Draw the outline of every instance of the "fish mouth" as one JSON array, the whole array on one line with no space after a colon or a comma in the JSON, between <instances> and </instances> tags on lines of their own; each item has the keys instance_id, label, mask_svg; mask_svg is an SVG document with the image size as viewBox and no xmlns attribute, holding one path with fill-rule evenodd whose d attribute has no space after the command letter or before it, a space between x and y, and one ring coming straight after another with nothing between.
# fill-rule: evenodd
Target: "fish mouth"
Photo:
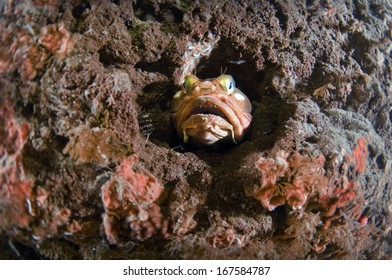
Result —
<instances>
[{"instance_id":1,"label":"fish mouth","mask_svg":"<svg viewBox=\"0 0 392 280\"><path fill-rule=\"evenodd\" d=\"M178 134L182 131L181 127L184 122L194 115L214 115L221 118L227 122L232 125L235 138L240 139L243 133L243 128L239 119L234 110L228 105L219 99L215 97L211 96L201 96L194 99L189 102L182 108L177 112L174 118L177 128Z\"/></svg>"},{"instance_id":2,"label":"fish mouth","mask_svg":"<svg viewBox=\"0 0 392 280\"><path fill-rule=\"evenodd\" d=\"M229 121L227 117L224 112L221 111L216 105L212 104L204 104L208 106L206 106L200 105L202 106L197 106L190 112L189 116L196 115L196 114L209 115L214 115L222 118L226 120L227 121Z\"/></svg>"},{"instance_id":3,"label":"fish mouth","mask_svg":"<svg viewBox=\"0 0 392 280\"><path fill-rule=\"evenodd\" d=\"M185 122L181 124L183 140L187 144L189 137L196 139L196 141L204 145L210 145L224 139L230 139L236 144L237 142L234 135L233 127L226 119L214 114L192 114Z\"/></svg>"}]
</instances>

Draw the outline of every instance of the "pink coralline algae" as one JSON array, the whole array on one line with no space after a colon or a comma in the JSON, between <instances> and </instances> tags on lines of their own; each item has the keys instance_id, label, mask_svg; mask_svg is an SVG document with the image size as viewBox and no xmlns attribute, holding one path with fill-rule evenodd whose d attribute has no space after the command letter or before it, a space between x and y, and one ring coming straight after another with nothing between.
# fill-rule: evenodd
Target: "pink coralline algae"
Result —
<instances>
[{"instance_id":1,"label":"pink coralline algae","mask_svg":"<svg viewBox=\"0 0 392 280\"><path fill-rule=\"evenodd\" d=\"M264 207L271 211L275 209L275 207L286 204L286 203L294 208L300 208L304 206L310 196L315 191L326 185L326 180L323 167L324 160L323 156L316 158L305 157L297 153L290 155L282 151L276 155L275 159L261 157L256 163L256 168L262 173L261 186L259 187L246 189L246 194L259 200Z\"/></svg>"},{"instance_id":2,"label":"pink coralline algae","mask_svg":"<svg viewBox=\"0 0 392 280\"><path fill-rule=\"evenodd\" d=\"M0 50L5 54L4 57L0 57L0 73L12 72L16 67L23 79L31 80L37 76L38 71L44 67L45 62L48 57L45 51L41 50L34 42L34 38L25 30L20 30L19 28L15 28L11 31L4 31L2 37L4 45L0 47Z\"/></svg>"},{"instance_id":3,"label":"pink coralline algae","mask_svg":"<svg viewBox=\"0 0 392 280\"><path fill-rule=\"evenodd\" d=\"M54 24L44 27L41 37L39 39L39 43L49 51L60 58L63 58L70 53L73 49L74 43L72 39L71 34L67 31L62 23L58 24Z\"/></svg>"},{"instance_id":4,"label":"pink coralline algae","mask_svg":"<svg viewBox=\"0 0 392 280\"><path fill-rule=\"evenodd\" d=\"M367 143L365 139L365 138L362 137L357 140L357 144L356 149L355 147L353 151L353 155L355 162L355 169L358 173L362 173L364 172L366 168L367 152Z\"/></svg>"},{"instance_id":5,"label":"pink coralline algae","mask_svg":"<svg viewBox=\"0 0 392 280\"><path fill-rule=\"evenodd\" d=\"M157 204L164 193L164 189L153 175L144 170L138 163L138 158L135 154L131 156L123 160L116 173L112 174L111 180L106 183L102 188L102 199L105 209L103 216L103 225L105 234L107 239L111 244L115 244L119 241L121 236L141 240L145 240L160 231L164 235L167 229L167 221L163 216L160 208Z\"/></svg>"},{"instance_id":6,"label":"pink coralline algae","mask_svg":"<svg viewBox=\"0 0 392 280\"><path fill-rule=\"evenodd\" d=\"M340 217L342 213L341 209L348 205L349 205L351 201L353 205L346 215L350 219L358 221L362 212L361 208L363 203L362 198L358 193L358 188L356 182L351 181L345 186L336 186L333 191L324 195L320 197L319 201L322 206L322 211L321 216L324 217L324 221L323 228L328 228L331 222L336 219Z\"/></svg>"},{"instance_id":7,"label":"pink coralline algae","mask_svg":"<svg viewBox=\"0 0 392 280\"><path fill-rule=\"evenodd\" d=\"M37 77L40 70L44 68L45 64L52 55L61 59L68 55L73 51L74 43L70 32L66 29L62 23L45 26L41 31L39 37L30 33L27 30L16 27L5 28L5 26L0 26L0 31L2 31L0 38L3 44L0 48L0 74L13 71L16 67L21 76L25 80L31 80Z\"/></svg>"},{"instance_id":8,"label":"pink coralline algae","mask_svg":"<svg viewBox=\"0 0 392 280\"><path fill-rule=\"evenodd\" d=\"M4 102L0 107L0 166L2 166L0 176L0 225L3 229L16 224L20 226L27 226L30 220L31 204L30 200L31 198L33 182L25 174L22 164L22 149L28 139L29 128L27 124L18 124L14 116L13 110L9 107L8 102Z\"/></svg>"},{"instance_id":9,"label":"pink coralline algae","mask_svg":"<svg viewBox=\"0 0 392 280\"><path fill-rule=\"evenodd\" d=\"M42 211L42 209L36 208L37 213L36 216L42 221L40 225L31 229L32 235L34 239L39 240L54 236L60 233L67 233L69 234L77 232L81 229L79 223L75 221L70 222L72 213L70 209L66 208L59 208L57 205L47 204L46 211Z\"/></svg>"},{"instance_id":10,"label":"pink coralline algae","mask_svg":"<svg viewBox=\"0 0 392 280\"><path fill-rule=\"evenodd\" d=\"M24 229L26 233L29 231L36 240L55 235L61 230L72 233L80 230L80 225L75 221L70 222L71 212L68 208L61 208L48 202L48 198L50 195L46 190L39 186L34 186L34 181L25 174L25 169L22 162L22 151L27 142L30 129L26 123L19 124L14 116L14 112L11 108L8 99L4 101L0 99L3 103L0 107L0 166L3 166L0 170L0 230L8 230L15 227ZM43 220L38 226L35 223L39 219Z\"/></svg>"},{"instance_id":11,"label":"pink coralline algae","mask_svg":"<svg viewBox=\"0 0 392 280\"><path fill-rule=\"evenodd\" d=\"M21 149L26 141L28 137L29 129L28 125L24 123L24 124L19 125L14 117L14 111L9 107L8 102L4 102L0 107L0 143L3 143L0 147L0 153L2 156L5 152L9 155L17 154Z\"/></svg>"},{"instance_id":12,"label":"pink coralline algae","mask_svg":"<svg viewBox=\"0 0 392 280\"><path fill-rule=\"evenodd\" d=\"M365 172L367 157L366 139L359 137L356 148L353 151L353 157L347 155L339 168L340 172L333 176L327 175L324 168L325 162L325 157L321 155L317 157L309 157L296 153L289 154L282 151L278 152L274 158L268 158L260 157L254 166L261 172L261 185L249 187L245 189L246 195L259 200L262 205L270 211L274 210L278 206L287 204L294 209L313 210L318 210L323 218L323 227L328 228L331 222L337 219L343 215L349 219L363 223L361 219L363 196L358 186L357 179L349 170L354 170L359 174Z\"/></svg>"}]
</instances>

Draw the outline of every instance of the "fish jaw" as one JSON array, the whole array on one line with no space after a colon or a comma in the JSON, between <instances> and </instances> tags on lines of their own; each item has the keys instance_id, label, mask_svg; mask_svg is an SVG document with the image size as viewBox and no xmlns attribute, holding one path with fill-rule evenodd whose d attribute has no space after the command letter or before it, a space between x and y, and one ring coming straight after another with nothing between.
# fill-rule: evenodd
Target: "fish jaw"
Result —
<instances>
[{"instance_id":1,"label":"fish jaw","mask_svg":"<svg viewBox=\"0 0 392 280\"><path fill-rule=\"evenodd\" d=\"M211 145L221 140L230 138L235 144L236 142L233 127L230 123L221 117L216 115L210 114L194 114L189 117L186 121L181 124L182 135L178 136L182 136L185 143L188 141L189 137L193 137L195 139L203 145Z\"/></svg>"},{"instance_id":2,"label":"fish jaw","mask_svg":"<svg viewBox=\"0 0 392 280\"><path fill-rule=\"evenodd\" d=\"M235 138L240 138L243 133L243 127L240 120L232 109L228 105L217 98L210 96L200 96L188 102L175 116L174 121L177 126L177 131L182 131L181 127L184 122L193 115L194 112L198 110L215 110L220 111L222 119L226 118L232 126L234 132Z\"/></svg>"}]
</instances>

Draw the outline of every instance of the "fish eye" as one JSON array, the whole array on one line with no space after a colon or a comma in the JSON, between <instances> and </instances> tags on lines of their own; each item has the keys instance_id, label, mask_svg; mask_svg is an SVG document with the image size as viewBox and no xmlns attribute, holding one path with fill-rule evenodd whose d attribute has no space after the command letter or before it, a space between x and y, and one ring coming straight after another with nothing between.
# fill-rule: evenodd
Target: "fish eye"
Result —
<instances>
[{"instance_id":1,"label":"fish eye","mask_svg":"<svg viewBox=\"0 0 392 280\"><path fill-rule=\"evenodd\" d=\"M189 75L185 77L184 81L183 86L187 94L188 93L193 89L193 88L195 84L199 79L195 76L193 75Z\"/></svg>"},{"instance_id":2,"label":"fish eye","mask_svg":"<svg viewBox=\"0 0 392 280\"><path fill-rule=\"evenodd\" d=\"M185 94L184 91L180 90L181 91L177 91L177 92L174 96L172 100L170 105L171 111L172 112L176 112L181 107L182 101L183 98Z\"/></svg>"},{"instance_id":3,"label":"fish eye","mask_svg":"<svg viewBox=\"0 0 392 280\"><path fill-rule=\"evenodd\" d=\"M235 82L232 76L230 75L222 75L218 77L217 80L222 89L226 91L227 93L231 94L234 90L235 86Z\"/></svg>"}]
</instances>

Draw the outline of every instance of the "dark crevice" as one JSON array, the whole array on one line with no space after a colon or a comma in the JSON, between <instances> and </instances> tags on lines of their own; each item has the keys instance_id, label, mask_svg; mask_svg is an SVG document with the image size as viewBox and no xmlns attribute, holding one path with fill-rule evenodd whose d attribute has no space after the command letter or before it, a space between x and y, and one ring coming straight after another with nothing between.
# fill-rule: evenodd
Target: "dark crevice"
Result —
<instances>
[{"instance_id":1,"label":"dark crevice","mask_svg":"<svg viewBox=\"0 0 392 280\"><path fill-rule=\"evenodd\" d=\"M290 38L293 40L295 40L301 38L301 36L303 32L303 27L301 26L296 28L295 28L294 32L290 34Z\"/></svg>"},{"instance_id":2,"label":"dark crevice","mask_svg":"<svg viewBox=\"0 0 392 280\"><path fill-rule=\"evenodd\" d=\"M384 170L386 166L387 162L384 155L383 154L379 155L376 159L376 163L379 170Z\"/></svg>"},{"instance_id":3,"label":"dark crevice","mask_svg":"<svg viewBox=\"0 0 392 280\"><path fill-rule=\"evenodd\" d=\"M107 45L104 46L100 48L98 52L99 56L99 61L106 66L119 64L124 63L124 59L122 57L121 58L119 53L111 49L111 47Z\"/></svg>"},{"instance_id":4,"label":"dark crevice","mask_svg":"<svg viewBox=\"0 0 392 280\"><path fill-rule=\"evenodd\" d=\"M2 249L1 258L1 259L18 260L41 260L46 258L40 254L35 249L25 245L19 242L13 241L10 238L7 243L6 238L6 237L1 236L2 240L0 244L0 248Z\"/></svg>"},{"instance_id":5,"label":"dark crevice","mask_svg":"<svg viewBox=\"0 0 392 280\"><path fill-rule=\"evenodd\" d=\"M201 11L200 8L195 8L192 12L192 17L195 19L200 20L201 15Z\"/></svg>"},{"instance_id":6,"label":"dark crevice","mask_svg":"<svg viewBox=\"0 0 392 280\"><path fill-rule=\"evenodd\" d=\"M26 119L31 119L34 114L34 108L35 104L31 102L30 102L25 105L21 106L22 110L21 111L21 115Z\"/></svg>"},{"instance_id":7,"label":"dark crevice","mask_svg":"<svg viewBox=\"0 0 392 280\"><path fill-rule=\"evenodd\" d=\"M390 110L389 113L389 119L392 125L392 110Z\"/></svg>"},{"instance_id":8,"label":"dark crevice","mask_svg":"<svg viewBox=\"0 0 392 280\"><path fill-rule=\"evenodd\" d=\"M314 0L306 0L306 7L308 7L308 8L313 6L314 4Z\"/></svg>"},{"instance_id":9,"label":"dark crevice","mask_svg":"<svg viewBox=\"0 0 392 280\"><path fill-rule=\"evenodd\" d=\"M138 61L140 62L136 63L135 68L140 69L143 71L150 72L158 72L170 77L172 76L176 68L175 65L170 62L167 58L163 57L162 58L154 62Z\"/></svg>"},{"instance_id":10,"label":"dark crevice","mask_svg":"<svg viewBox=\"0 0 392 280\"><path fill-rule=\"evenodd\" d=\"M134 6L135 16L143 21L155 21L168 24L180 24L183 20L183 14L180 10L175 7L165 4L162 5L158 4L153 5L149 3L145 3L145 1L136 1L136 4Z\"/></svg>"},{"instance_id":11,"label":"dark crevice","mask_svg":"<svg viewBox=\"0 0 392 280\"><path fill-rule=\"evenodd\" d=\"M56 135L53 139L53 148L54 148L60 151L63 151L65 147L68 143L70 138L59 135Z\"/></svg>"},{"instance_id":12,"label":"dark crevice","mask_svg":"<svg viewBox=\"0 0 392 280\"><path fill-rule=\"evenodd\" d=\"M124 22L124 24L129 31L133 26L133 23L131 19L126 19Z\"/></svg>"},{"instance_id":13,"label":"dark crevice","mask_svg":"<svg viewBox=\"0 0 392 280\"><path fill-rule=\"evenodd\" d=\"M143 92L138 96L138 103L141 108L138 119L140 130L143 136L151 140L158 145L162 145L164 142L169 144L172 140L172 129L170 119L170 107L169 107L171 99L177 89L172 83L165 81L161 82L156 82L148 84L143 88Z\"/></svg>"},{"instance_id":14,"label":"dark crevice","mask_svg":"<svg viewBox=\"0 0 392 280\"><path fill-rule=\"evenodd\" d=\"M275 17L279 20L280 26L283 30L287 31L288 29L288 17L287 13L282 5L282 4L275 0L271 1L275 9L276 13L275 12Z\"/></svg>"},{"instance_id":15,"label":"dark crevice","mask_svg":"<svg viewBox=\"0 0 392 280\"><path fill-rule=\"evenodd\" d=\"M181 11L175 8L168 8L164 10L163 11L160 17L162 22L168 23L180 24L183 20L183 15Z\"/></svg>"},{"instance_id":16,"label":"dark crevice","mask_svg":"<svg viewBox=\"0 0 392 280\"><path fill-rule=\"evenodd\" d=\"M152 5L145 3L142 1L136 1L136 3L134 7L134 12L136 17L141 20L144 21L157 21L154 7Z\"/></svg>"},{"instance_id":17,"label":"dark crevice","mask_svg":"<svg viewBox=\"0 0 392 280\"><path fill-rule=\"evenodd\" d=\"M305 139L305 141L311 144L317 144L320 140L320 139L314 136L310 137L309 137Z\"/></svg>"},{"instance_id":18,"label":"dark crevice","mask_svg":"<svg viewBox=\"0 0 392 280\"><path fill-rule=\"evenodd\" d=\"M91 10L91 6L89 2L82 2L82 3L78 5L73 8L72 13L73 17L79 20L82 20L86 18L90 12Z\"/></svg>"}]
</instances>

